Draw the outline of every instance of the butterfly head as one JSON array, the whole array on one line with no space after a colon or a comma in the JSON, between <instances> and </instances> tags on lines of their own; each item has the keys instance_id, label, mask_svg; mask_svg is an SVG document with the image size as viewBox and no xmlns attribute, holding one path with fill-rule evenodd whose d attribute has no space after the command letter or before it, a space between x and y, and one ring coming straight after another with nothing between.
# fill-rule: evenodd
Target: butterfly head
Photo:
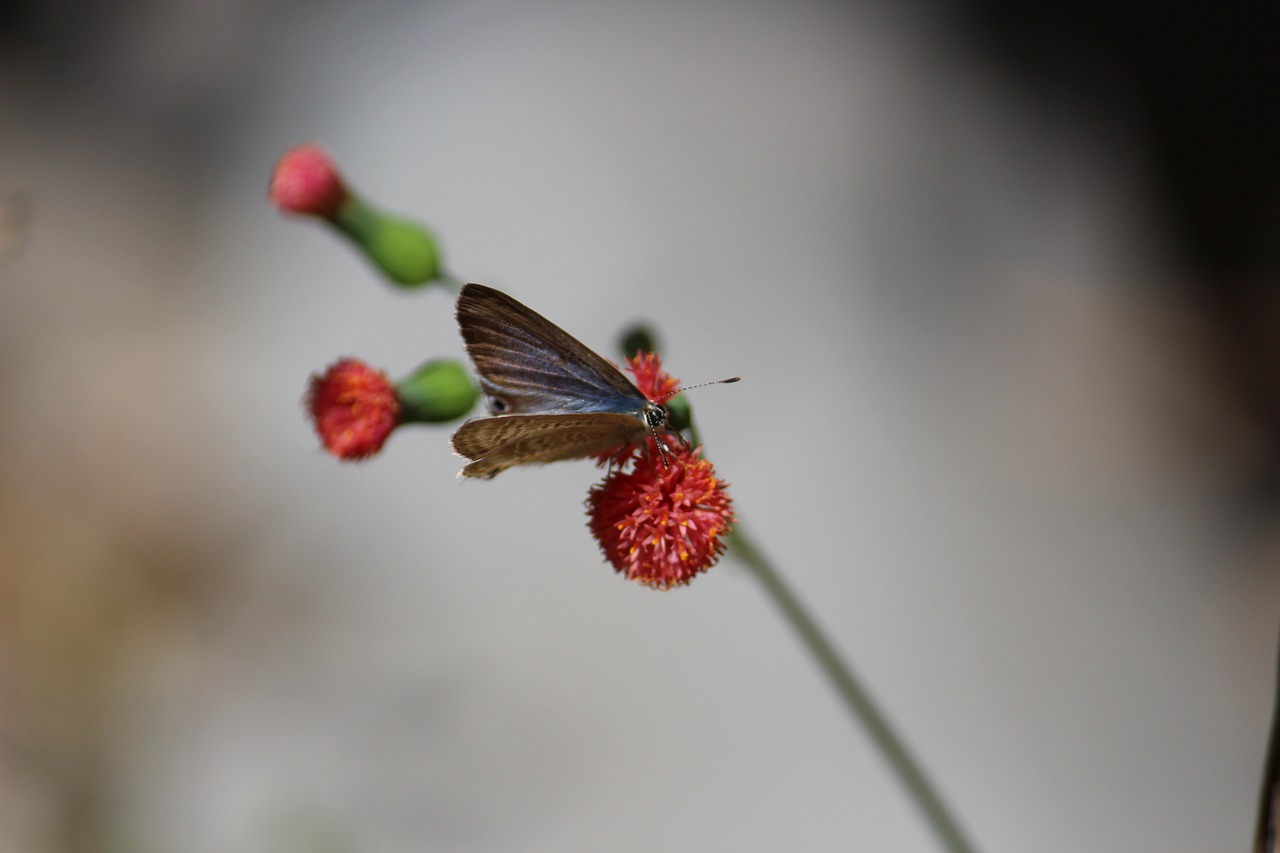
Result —
<instances>
[{"instance_id":1,"label":"butterfly head","mask_svg":"<svg viewBox=\"0 0 1280 853\"><path fill-rule=\"evenodd\" d=\"M668 424L668 413L666 408L660 404L652 402L646 402L641 411L641 416L647 427L651 430L656 431L665 428Z\"/></svg>"}]
</instances>

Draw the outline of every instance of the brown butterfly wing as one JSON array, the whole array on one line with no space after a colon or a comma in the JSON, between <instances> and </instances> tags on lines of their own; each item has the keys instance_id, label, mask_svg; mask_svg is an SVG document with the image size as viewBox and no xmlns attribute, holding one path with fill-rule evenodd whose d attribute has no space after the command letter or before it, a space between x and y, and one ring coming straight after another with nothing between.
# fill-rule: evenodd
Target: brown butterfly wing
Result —
<instances>
[{"instance_id":1,"label":"brown butterfly wing","mask_svg":"<svg viewBox=\"0 0 1280 853\"><path fill-rule=\"evenodd\" d=\"M461 334L494 414L527 414L584 412L640 412L646 401L640 391L614 366L541 315L506 294L481 284L465 284L457 302L457 317Z\"/></svg>"},{"instance_id":2,"label":"brown butterfly wing","mask_svg":"<svg viewBox=\"0 0 1280 853\"><path fill-rule=\"evenodd\" d=\"M517 415L469 420L453 434L452 442L455 452L471 460L458 476L490 478L515 465L544 463L584 457L620 447L644 432L644 423L633 416L613 413Z\"/></svg>"}]
</instances>

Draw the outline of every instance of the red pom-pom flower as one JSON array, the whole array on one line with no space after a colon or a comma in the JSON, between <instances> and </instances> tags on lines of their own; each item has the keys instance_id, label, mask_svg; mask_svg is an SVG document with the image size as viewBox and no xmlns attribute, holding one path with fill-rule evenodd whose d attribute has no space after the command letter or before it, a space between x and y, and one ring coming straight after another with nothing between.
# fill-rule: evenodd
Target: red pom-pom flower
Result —
<instances>
[{"instance_id":1,"label":"red pom-pom flower","mask_svg":"<svg viewBox=\"0 0 1280 853\"><path fill-rule=\"evenodd\" d=\"M725 550L724 538L735 518L725 483L717 477L711 462L700 457L700 449L671 448L667 454L668 468L650 438L648 448L633 455L629 469L617 468L590 490L587 501L590 528L608 561L622 574L645 585L661 589L687 584L693 577L714 565Z\"/></svg>"},{"instance_id":2,"label":"red pom-pom flower","mask_svg":"<svg viewBox=\"0 0 1280 853\"><path fill-rule=\"evenodd\" d=\"M711 463L696 450L669 443L664 455L650 436L642 445L624 450L623 461L590 491L586 502L590 528L609 563L629 578L654 588L665 589L688 583L693 577L714 565L726 548L724 538L735 519L726 483L718 478ZM657 355L641 352L627 362L638 388L651 401L663 400L679 388L679 381L665 372ZM618 460L618 453L601 461Z\"/></svg>"},{"instance_id":3,"label":"red pom-pom flower","mask_svg":"<svg viewBox=\"0 0 1280 853\"><path fill-rule=\"evenodd\" d=\"M343 359L330 366L325 372L311 377L306 403L315 428L326 448L335 456L344 460L364 459L378 452L392 431L400 423L401 405L394 386L385 374L355 359Z\"/></svg>"}]
</instances>

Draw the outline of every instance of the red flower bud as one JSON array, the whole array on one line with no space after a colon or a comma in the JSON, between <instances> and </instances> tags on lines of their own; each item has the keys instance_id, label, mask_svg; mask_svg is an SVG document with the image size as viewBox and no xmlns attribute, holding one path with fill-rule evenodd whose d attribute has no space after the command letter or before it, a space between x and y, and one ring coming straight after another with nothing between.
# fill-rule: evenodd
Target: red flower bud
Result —
<instances>
[{"instance_id":1,"label":"red flower bud","mask_svg":"<svg viewBox=\"0 0 1280 853\"><path fill-rule=\"evenodd\" d=\"M293 148L285 153L275 168L269 188L269 197L272 203L286 212L316 216L328 219L333 219L351 196L330 157L316 144L304 144Z\"/></svg>"}]
</instances>

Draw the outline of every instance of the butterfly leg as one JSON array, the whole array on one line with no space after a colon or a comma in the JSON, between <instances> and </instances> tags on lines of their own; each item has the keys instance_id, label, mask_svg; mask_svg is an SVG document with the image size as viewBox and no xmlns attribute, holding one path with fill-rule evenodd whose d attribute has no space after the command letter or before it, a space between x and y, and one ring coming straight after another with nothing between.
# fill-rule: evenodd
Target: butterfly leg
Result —
<instances>
[{"instance_id":1,"label":"butterfly leg","mask_svg":"<svg viewBox=\"0 0 1280 853\"><path fill-rule=\"evenodd\" d=\"M655 436L655 441L665 468L669 469L671 467L668 455L670 450L663 441Z\"/></svg>"},{"instance_id":2,"label":"butterfly leg","mask_svg":"<svg viewBox=\"0 0 1280 853\"><path fill-rule=\"evenodd\" d=\"M607 464L611 470L616 467L620 467L626 463L626 461L630 456L633 445L629 443L623 445L608 458Z\"/></svg>"}]
</instances>

